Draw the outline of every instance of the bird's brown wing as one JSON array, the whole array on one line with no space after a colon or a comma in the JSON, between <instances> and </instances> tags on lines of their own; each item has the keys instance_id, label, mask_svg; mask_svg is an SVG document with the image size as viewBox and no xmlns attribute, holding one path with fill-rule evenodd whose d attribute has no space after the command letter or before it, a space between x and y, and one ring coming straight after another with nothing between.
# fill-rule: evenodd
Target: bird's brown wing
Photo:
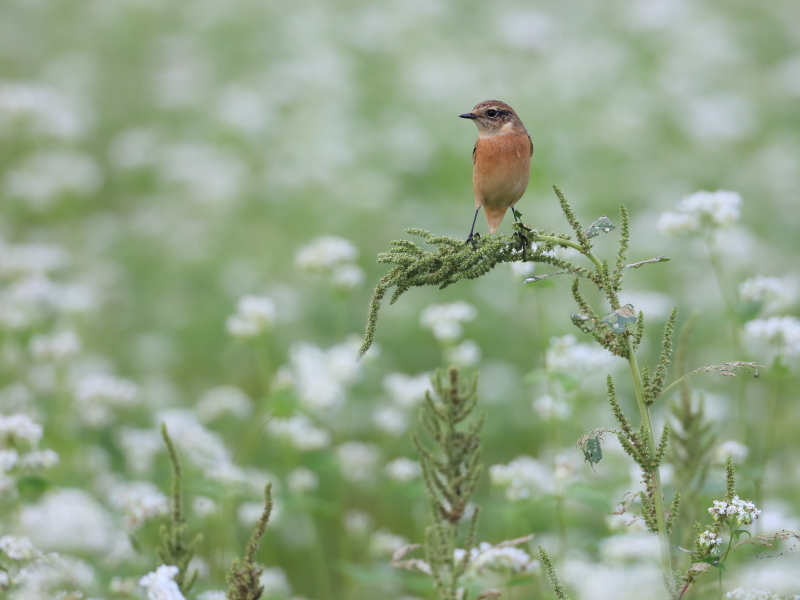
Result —
<instances>
[{"instance_id":1,"label":"bird's brown wing","mask_svg":"<svg viewBox=\"0 0 800 600\"><path fill-rule=\"evenodd\" d=\"M477 140L473 149L472 156L473 160L473 164L475 163L476 159L477 142Z\"/></svg>"}]
</instances>

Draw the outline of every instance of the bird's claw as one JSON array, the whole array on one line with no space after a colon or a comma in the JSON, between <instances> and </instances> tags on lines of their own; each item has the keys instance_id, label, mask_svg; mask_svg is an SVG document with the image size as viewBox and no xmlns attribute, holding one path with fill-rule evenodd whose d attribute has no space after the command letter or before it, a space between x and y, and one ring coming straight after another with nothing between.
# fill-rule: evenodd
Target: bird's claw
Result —
<instances>
[{"instance_id":1,"label":"bird's claw","mask_svg":"<svg viewBox=\"0 0 800 600\"><path fill-rule=\"evenodd\" d=\"M474 247L472 248L477 249L477 242L480 238L481 237L479 233L470 233L465 243L470 244Z\"/></svg>"}]
</instances>

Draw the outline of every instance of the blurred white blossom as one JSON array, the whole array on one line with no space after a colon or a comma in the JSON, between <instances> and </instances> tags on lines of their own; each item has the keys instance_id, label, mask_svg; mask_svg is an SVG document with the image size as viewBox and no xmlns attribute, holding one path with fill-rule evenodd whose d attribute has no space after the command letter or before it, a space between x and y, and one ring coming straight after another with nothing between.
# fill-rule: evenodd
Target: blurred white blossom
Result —
<instances>
[{"instance_id":1,"label":"blurred white blossom","mask_svg":"<svg viewBox=\"0 0 800 600\"><path fill-rule=\"evenodd\" d=\"M613 358L609 352L596 345L583 343L579 343L574 335L569 334L564 336L551 338L545 357L546 368L550 372L557 372L565 374L577 379L596 372L610 368L613 363Z\"/></svg>"},{"instance_id":2,"label":"blurred white blossom","mask_svg":"<svg viewBox=\"0 0 800 600\"><path fill-rule=\"evenodd\" d=\"M41 360L62 360L73 357L79 353L81 349L81 339L72 331L65 331L49 335L39 334L32 337L29 343L30 352L34 358Z\"/></svg>"},{"instance_id":3,"label":"blurred white blossom","mask_svg":"<svg viewBox=\"0 0 800 600\"><path fill-rule=\"evenodd\" d=\"M102 182L102 172L91 157L73 150L43 150L26 158L21 164L7 173L5 179L5 191L10 197L22 199L31 209L40 211L48 208L60 197L69 194L80 196L90 195L99 189Z\"/></svg>"},{"instance_id":4,"label":"blurred white blossom","mask_svg":"<svg viewBox=\"0 0 800 600\"><path fill-rule=\"evenodd\" d=\"M310 469L301 466L296 468L287 475L287 484L290 490L297 494L301 494L313 491L317 489L319 482L318 476Z\"/></svg>"},{"instance_id":5,"label":"blurred white blossom","mask_svg":"<svg viewBox=\"0 0 800 600\"><path fill-rule=\"evenodd\" d=\"M768 277L759 275L748 279L739 284L738 288L740 297L742 301L747 302L758 303L764 306L765 310L770 311L782 308L791 304L795 299L796 294L786 281L776 277Z\"/></svg>"},{"instance_id":6,"label":"blurred white blossom","mask_svg":"<svg viewBox=\"0 0 800 600\"><path fill-rule=\"evenodd\" d=\"M123 514L123 523L126 529L131 532L140 528L145 521L154 517L167 514L169 507L169 502L166 496L153 484L147 481L130 481L126 482L118 482L112 485L108 491L109 502Z\"/></svg>"},{"instance_id":7,"label":"blurred white blossom","mask_svg":"<svg viewBox=\"0 0 800 600\"><path fill-rule=\"evenodd\" d=\"M357 509L349 509L344 516L344 527L348 534L355 536L360 536L364 535L370 531L373 525L374 520L370 514L365 511Z\"/></svg>"},{"instance_id":8,"label":"blurred white blossom","mask_svg":"<svg viewBox=\"0 0 800 600\"><path fill-rule=\"evenodd\" d=\"M356 360L356 353L361 341L353 336L344 343L333 346L325 350L308 342L297 342L292 345L289 352L293 381L299 401L309 410L314 411L339 408L345 402L347 389L361 377L362 363Z\"/></svg>"},{"instance_id":9,"label":"blurred white blossom","mask_svg":"<svg viewBox=\"0 0 800 600\"><path fill-rule=\"evenodd\" d=\"M376 445L355 441L349 441L336 448L336 454L342 469L343 476L349 481L363 481L369 478L372 474L380 456L379 450Z\"/></svg>"},{"instance_id":10,"label":"blurred white blossom","mask_svg":"<svg viewBox=\"0 0 800 600\"><path fill-rule=\"evenodd\" d=\"M354 262L358 257L358 251L355 245L348 240L335 236L324 236L314 240L309 244L301 248L297 253L295 263L300 270L325 275L333 286L345 289L354 289L363 283L365 276L363 270Z\"/></svg>"},{"instance_id":11,"label":"blurred white blossom","mask_svg":"<svg viewBox=\"0 0 800 600\"><path fill-rule=\"evenodd\" d=\"M259 583L264 589L263 595L267 598L278 596L279 597L286 596L291 593L291 587L287 577L283 569L277 566L265 568L259 578Z\"/></svg>"},{"instance_id":12,"label":"blurred white blossom","mask_svg":"<svg viewBox=\"0 0 800 600\"><path fill-rule=\"evenodd\" d=\"M28 561L38 557L42 554L35 548L30 539L25 537L10 535L5 535L0 538L0 551L6 555L8 559L15 561Z\"/></svg>"},{"instance_id":13,"label":"blurred white blossom","mask_svg":"<svg viewBox=\"0 0 800 600\"><path fill-rule=\"evenodd\" d=\"M258 296L246 295L237 302L237 312L227 318L226 325L228 333L236 337L245 338L252 338L266 331L273 326L276 316L276 309L275 304L271 298Z\"/></svg>"},{"instance_id":14,"label":"blurred white blossom","mask_svg":"<svg viewBox=\"0 0 800 600\"><path fill-rule=\"evenodd\" d=\"M568 418L571 414L571 406L564 399L556 398L546 394L535 399L532 404L534 410L540 419L547 420L553 418L561 420Z\"/></svg>"},{"instance_id":15,"label":"blurred white blossom","mask_svg":"<svg viewBox=\"0 0 800 600\"><path fill-rule=\"evenodd\" d=\"M784 597L778 594L773 593L767 590L751 589L747 589L740 587L728 592L727 592L725 597L734 600L784 600Z\"/></svg>"},{"instance_id":16,"label":"blurred white blossom","mask_svg":"<svg viewBox=\"0 0 800 600\"><path fill-rule=\"evenodd\" d=\"M0 277L15 277L41 275L55 271L64 267L69 261L69 255L63 247L51 244L10 244L0 238Z\"/></svg>"},{"instance_id":17,"label":"blurred white blossom","mask_svg":"<svg viewBox=\"0 0 800 600\"><path fill-rule=\"evenodd\" d=\"M270 421L267 426L268 430L272 435L279 436L284 436L289 439L293 446L298 449L304 451L316 450L327 447L330 443L331 439L330 433L326 430L315 426L309 417L300 414L285 418L275 418Z\"/></svg>"},{"instance_id":18,"label":"blurred white blossom","mask_svg":"<svg viewBox=\"0 0 800 600\"><path fill-rule=\"evenodd\" d=\"M139 581L139 585L145 589L149 600L185 600L185 599L174 579L178 575L179 571L178 566L161 565L154 571L142 577Z\"/></svg>"},{"instance_id":19,"label":"blurred white blossom","mask_svg":"<svg viewBox=\"0 0 800 600\"><path fill-rule=\"evenodd\" d=\"M113 408L129 407L137 401L137 387L132 381L106 374L99 373L82 376L74 385L74 394L81 420L86 423L93 426L104 425L110 422Z\"/></svg>"},{"instance_id":20,"label":"blurred white blossom","mask_svg":"<svg viewBox=\"0 0 800 600\"><path fill-rule=\"evenodd\" d=\"M662 214L657 226L662 235L669 237L684 237L731 226L739 221L741 199L740 195L734 192L719 190L715 192L700 191L686 197L677 204L677 212L667 212Z\"/></svg>"},{"instance_id":21,"label":"blurred white blossom","mask_svg":"<svg viewBox=\"0 0 800 600\"><path fill-rule=\"evenodd\" d=\"M0 133L16 124L29 128L32 134L66 139L75 138L84 133L87 124L83 112L75 104L53 87L37 82L1 82L0 87Z\"/></svg>"},{"instance_id":22,"label":"blurred white blossom","mask_svg":"<svg viewBox=\"0 0 800 600\"><path fill-rule=\"evenodd\" d=\"M239 418L245 418L252 412L252 403L249 397L238 387L231 385L225 385L209 389L200 399L195 407L195 412L199 420L204 423L210 422L227 413Z\"/></svg>"},{"instance_id":23,"label":"blurred white blossom","mask_svg":"<svg viewBox=\"0 0 800 600\"><path fill-rule=\"evenodd\" d=\"M462 322L475 320L477 312L475 307L462 300L454 303L444 304L431 304L424 309L420 316L420 323L423 329L429 329L437 339L444 342L452 342L460 338L463 333Z\"/></svg>"},{"instance_id":24,"label":"blurred white blossom","mask_svg":"<svg viewBox=\"0 0 800 600\"><path fill-rule=\"evenodd\" d=\"M800 319L793 316L776 316L765 319L758 319L750 321L745 324L745 333L750 340L763 348L771 359L792 361L800 355Z\"/></svg>"},{"instance_id":25,"label":"blurred white blossom","mask_svg":"<svg viewBox=\"0 0 800 600\"><path fill-rule=\"evenodd\" d=\"M432 390L430 375L425 373L416 376L412 376L402 373L392 373L385 376L383 380L383 385L384 389L390 396L394 404L405 409L415 406L421 402L425 397L425 393Z\"/></svg>"},{"instance_id":26,"label":"blurred white blossom","mask_svg":"<svg viewBox=\"0 0 800 600\"><path fill-rule=\"evenodd\" d=\"M388 529L383 528L374 532L370 538L369 545L369 553L376 557L386 558L390 557L398 550L409 543L405 537L391 533Z\"/></svg>"},{"instance_id":27,"label":"blurred white blossom","mask_svg":"<svg viewBox=\"0 0 800 600\"><path fill-rule=\"evenodd\" d=\"M493 545L487 542L482 542L470 550L470 562L467 574L467 578L474 578L488 571L499 573L509 576L532 571L539 567L539 561L532 559L530 555L522 549L511 545ZM464 553L464 549L455 549L455 560L462 560Z\"/></svg>"},{"instance_id":28,"label":"blurred white blossom","mask_svg":"<svg viewBox=\"0 0 800 600\"><path fill-rule=\"evenodd\" d=\"M529 456L519 456L506 465L502 464L492 465L489 470L490 479L493 484L505 489L506 498L513 501L526 499L536 494L552 493L555 489L554 476L551 468L543 464L539 461Z\"/></svg>"},{"instance_id":29,"label":"blurred white blossom","mask_svg":"<svg viewBox=\"0 0 800 600\"><path fill-rule=\"evenodd\" d=\"M127 466L136 474L145 474L150 471L156 454L164 449L164 442L159 432L154 429L139 429L127 427L121 427L118 433L120 446L123 452Z\"/></svg>"},{"instance_id":30,"label":"blurred white blossom","mask_svg":"<svg viewBox=\"0 0 800 600\"><path fill-rule=\"evenodd\" d=\"M394 406L384 406L376 409L373 413L372 420L378 429L395 437L402 435L406 430L408 426L407 417L404 411Z\"/></svg>"},{"instance_id":31,"label":"blurred white blossom","mask_svg":"<svg viewBox=\"0 0 800 600\"><path fill-rule=\"evenodd\" d=\"M447 363L460 367L473 367L479 364L482 356L480 347L474 340L468 339L456 345L446 348L444 352L444 357Z\"/></svg>"},{"instance_id":32,"label":"blurred white blossom","mask_svg":"<svg viewBox=\"0 0 800 600\"><path fill-rule=\"evenodd\" d=\"M168 185L173 185L184 191L188 197L206 205L225 206L237 199L243 190L248 174L246 165L236 156L224 148L209 144L184 142L165 146L159 152L158 166L162 181Z\"/></svg>"},{"instance_id":33,"label":"blurred white blossom","mask_svg":"<svg viewBox=\"0 0 800 600\"><path fill-rule=\"evenodd\" d=\"M43 430L42 426L34 422L29 415L21 413L10 415L0 415L0 443L5 446L13 446L21 441L33 445L37 444L42 436Z\"/></svg>"},{"instance_id":34,"label":"blurred white blossom","mask_svg":"<svg viewBox=\"0 0 800 600\"><path fill-rule=\"evenodd\" d=\"M136 128L122 131L113 138L109 150L109 155L113 164L120 169L135 169L154 164L158 159L158 144L156 135L152 130Z\"/></svg>"},{"instance_id":35,"label":"blurred white blossom","mask_svg":"<svg viewBox=\"0 0 800 600\"><path fill-rule=\"evenodd\" d=\"M734 464L743 464L749 453L749 448L744 444L736 440L728 440L719 444L716 448L714 454L716 461L722 463L730 456Z\"/></svg>"},{"instance_id":36,"label":"blurred white blossom","mask_svg":"<svg viewBox=\"0 0 800 600\"><path fill-rule=\"evenodd\" d=\"M406 457L399 457L386 464L384 471L389 479L400 482L406 482L417 478L421 475L422 471L420 463Z\"/></svg>"}]
</instances>

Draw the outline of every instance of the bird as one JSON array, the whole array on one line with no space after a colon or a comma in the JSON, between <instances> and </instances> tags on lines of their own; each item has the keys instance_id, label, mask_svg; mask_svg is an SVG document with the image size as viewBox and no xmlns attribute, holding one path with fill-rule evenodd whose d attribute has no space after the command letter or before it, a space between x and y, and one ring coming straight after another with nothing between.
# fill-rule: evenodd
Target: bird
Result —
<instances>
[{"instance_id":1,"label":"bird","mask_svg":"<svg viewBox=\"0 0 800 600\"><path fill-rule=\"evenodd\" d=\"M518 215L513 207L525 192L528 184L533 146L531 138L516 112L506 103L496 100L487 100L476 105L471 112L460 114L460 118L472 120L476 124L479 134L473 150L473 187L476 209L467 243L474 242L474 230L479 210L483 206L490 233L496 233L507 210L511 207L516 221Z\"/></svg>"}]
</instances>

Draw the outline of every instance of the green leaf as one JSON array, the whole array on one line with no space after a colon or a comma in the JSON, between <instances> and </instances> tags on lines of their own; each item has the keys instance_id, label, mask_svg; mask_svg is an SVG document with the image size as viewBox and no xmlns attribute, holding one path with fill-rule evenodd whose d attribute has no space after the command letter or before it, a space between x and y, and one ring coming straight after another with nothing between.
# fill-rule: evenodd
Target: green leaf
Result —
<instances>
[{"instance_id":1,"label":"green leaf","mask_svg":"<svg viewBox=\"0 0 800 600\"><path fill-rule=\"evenodd\" d=\"M540 281L557 275L566 274L565 272L555 272L551 273L533 276L525 279L522 283L532 283Z\"/></svg>"},{"instance_id":2,"label":"green leaf","mask_svg":"<svg viewBox=\"0 0 800 600\"><path fill-rule=\"evenodd\" d=\"M635 263L628 264L623 267L622 272L624 274L629 270L634 268L638 268L646 264L665 262L669 261L671 259L669 257L661 255L653 258Z\"/></svg>"},{"instance_id":3,"label":"green leaf","mask_svg":"<svg viewBox=\"0 0 800 600\"><path fill-rule=\"evenodd\" d=\"M732 533L732 536L735 540L743 534L747 534L748 537L752 537L752 535L749 531L742 529L738 529Z\"/></svg>"},{"instance_id":4,"label":"green leaf","mask_svg":"<svg viewBox=\"0 0 800 600\"><path fill-rule=\"evenodd\" d=\"M698 561L705 563L722 571L727 573L727 569L723 562L719 562L719 557L713 556L708 556Z\"/></svg>"}]
</instances>

